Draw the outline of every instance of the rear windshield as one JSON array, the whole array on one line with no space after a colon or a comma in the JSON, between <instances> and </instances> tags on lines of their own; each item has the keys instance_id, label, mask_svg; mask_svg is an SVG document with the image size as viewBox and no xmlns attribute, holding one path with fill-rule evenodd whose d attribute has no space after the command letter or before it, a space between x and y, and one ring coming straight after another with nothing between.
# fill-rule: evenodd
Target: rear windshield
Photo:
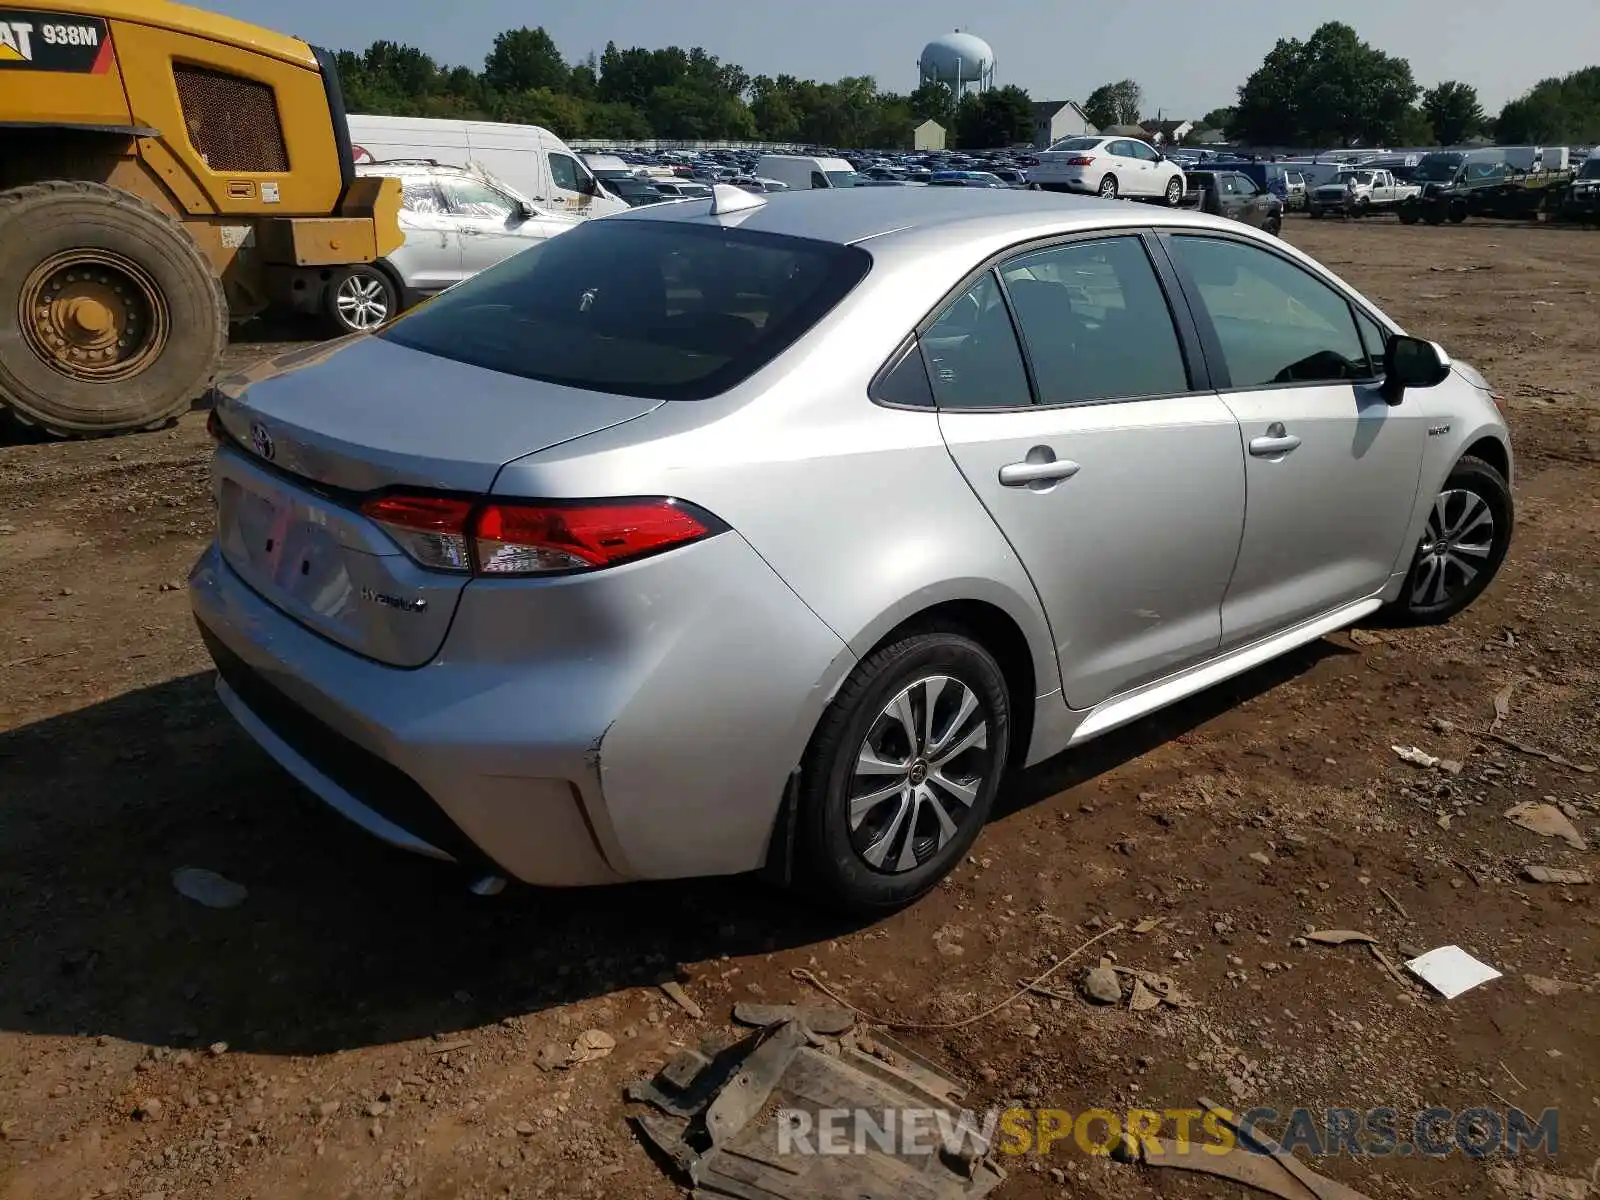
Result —
<instances>
[{"instance_id":1,"label":"rear windshield","mask_svg":"<svg viewBox=\"0 0 1600 1200\"><path fill-rule=\"evenodd\" d=\"M871 258L859 248L783 236L684 223L595 219L521 252L451 288L376 335L426 353L512 375L596 391L668 400L699 399L723 392L770 361L817 322L867 273Z\"/></svg>"},{"instance_id":2,"label":"rear windshield","mask_svg":"<svg viewBox=\"0 0 1600 1200\"><path fill-rule=\"evenodd\" d=\"M1100 144L1101 139L1096 137L1085 137L1080 136L1063 139L1054 144L1049 148L1053 151L1074 151L1092 149Z\"/></svg>"}]
</instances>

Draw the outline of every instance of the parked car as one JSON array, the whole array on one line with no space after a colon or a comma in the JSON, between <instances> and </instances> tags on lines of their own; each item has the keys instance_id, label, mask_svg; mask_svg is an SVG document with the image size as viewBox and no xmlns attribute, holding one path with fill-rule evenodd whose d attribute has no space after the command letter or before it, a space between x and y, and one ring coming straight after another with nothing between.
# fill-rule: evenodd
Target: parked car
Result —
<instances>
[{"instance_id":1,"label":"parked car","mask_svg":"<svg viewBox=\"0 0 1600 1200\"><path fill-rule=\"evenodd\" d=\"M857 181L857 173L848 161L837 157L778 154L763 154L757 161L755 172L764 177L779 180L794 190L823 189L835 189L853 186Z\"/></svg>"},{"instance_id":2,"label":"parked car","mask_svg":"<svg viewBox=\"0 0 1600 1200\"><path fill-rule=\"evenodd\" d=\"M1160 198L1170 206L1178 206L1184 198L1184 173L1180 166L1163 158L1153 147L1137 139L1091 136L1066 137L1038 155L1039 163L1029 171L1030 182L1043 190L1097 194L1105 198Z\"/></svg>"},{"instance_id":3,"label":"parked car","mask_svg":"<svg viewBox=\"0 0 1600 1200\"><path fill-rule=\"evenodd\" d=\"M1268 192L1261 190L1252 179L1241 173L1223 169L1205 170L1197 169L1187 175L1188 188L1201 192L1199 206L1201 211L1225 217L1258 228L1275 235L1281 231L1284 207L1282 200Z\"/></svg>"},{"instance_id":4,"label":"parked car","mask_svg":"<svg viewBox=\"0 0 1600 1200\"><path fill-rule=\"evenodd\" d=\"M1363 167L1347 171L1313 189L1308 200L1308 214L1316 220L1329 211L1348 216L1360 216L1395 210L1402 202L1420 195L1421 185L1400 183L1388 169L1371 169Z\"/></svg>"},{"instance_id":5,"label":"parked car","mask_svg":"<svg viewBox=\"0 0 1600 1200\"><path fill-rule=\"evenodd\" d=\"M1513 532L1509 431L1482 376L1399 327L1330 271L1281 241L1230 220L1009 190L867 188L766 199L723 185L710 201L658 205L583 224L455 287L373 334L295 353L219 389L212 419L218 532L190 575L192 604L228 710L277 762L341 813L388 842L468 866L487 892L509 877L558 886L768 870L830 903L872 912L910 902L965 856L1009 772L1070 748L1388 607L1396 620L1443 621L1473 602L1499 569Z\"/></svg>"},{"instance_id":6,"label":"parked car","mask_svg":"<svg viewBox=\"0 0 1600 1200\"><path fill-rule=\"evenodd\" d=\"M980 188L1005 188L1009 186L994 173L973 170L935 172L929 181L929 185Z\"/></svg>"},{"instance_id":7,"label":"parked car","mask_svg":"<svg viewBox=\"0 0 1600 1200\"><path fill-rule=\"evenodd\" d=\"M360 164L356 173L399 178L402 186L402 205L399 220L405 243L385 259L346 271L334 297L338 322L348 332L364 332L378 327L402 310L540 241L569 230L584 218L538 207L507 184L484 172L415 161Z\"/></svg>"}]
</instances>

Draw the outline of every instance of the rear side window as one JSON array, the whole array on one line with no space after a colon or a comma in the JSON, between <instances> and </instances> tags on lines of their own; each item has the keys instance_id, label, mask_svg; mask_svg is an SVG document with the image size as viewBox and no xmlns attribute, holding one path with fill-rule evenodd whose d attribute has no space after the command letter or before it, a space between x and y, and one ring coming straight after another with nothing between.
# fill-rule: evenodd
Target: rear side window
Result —
<instances>
[{"instance_id":1,"label":"rear side window","mask_svg":"<svg viewBox=\"0 0 1600 1200\"><path fill-rule=\"evenodd\" d=\"M1070 243L1033 252L1005 263L1000 269L1031 361L1040 405L1054 405L1187 392L1189 383L1181 348L1164 294L1140 238L1129 236L1084 243Z\"/></svg>"},{"instance_id":2,"label":"rear side window","mask_svg":"<svg viewBox=\"0 0 1600 1200\"><path fill-rule=\"evenodd\" d=\"M586 223L518 254L452 288L394 323L379 336L425 353L513 375L590 390L669 400L700 399L725 391L760 368L805 333L865 276L872 260L862 249L796 238L675 222L607 220Z\"/></svg>"},{"instance_id":3,"label":"rear side window","mask_svg":"<svg viewBox=\"0 0 1600 1200\"><path fill-rule=\"evenodd\" d=\"M972 409L1026 407L1033 403L1028 378L1007 306L993 273L988 272L942 312L922 336L921 343L938 406L943 409Z\"/></svg>"}]
</instances>

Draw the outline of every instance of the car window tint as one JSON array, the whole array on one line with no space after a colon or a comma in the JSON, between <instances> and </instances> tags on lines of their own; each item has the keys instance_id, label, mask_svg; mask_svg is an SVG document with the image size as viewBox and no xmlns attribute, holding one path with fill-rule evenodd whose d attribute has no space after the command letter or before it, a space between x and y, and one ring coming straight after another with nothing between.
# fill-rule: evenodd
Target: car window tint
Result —
<instances>
[{"instance_id":1,"label":"car window tint","mask_svg":"<svg viewBox=\"0 0 1600 1200\"><path fill-rule=\"evenodd\" d=\"M822 172L818 171L811 171L811 185L812 189L825 189L829 187L828 181Z\"/></svg>"},{"instance_id":2,"label":"car window tint","mask_svg":"<svg viewBox=\"0 0 1600 1200\"><path fill-rule=\"evenodd\" d=\"M1383 373L1386 350L1390 335L1372 317L1356 308L1356 320L1369 360L1369 373L1374 379Z\"/></svg>"},{"instance_id":3,"label":"car window tint","mask_svg":"<svg viewBox=\"0 0 1600 1200\"><path fill-rule=\"evenodd\" d=\"M569 156L552 152L547 156L553 181L556 187L568 191L577 191L579 187L579 172L576 162Z\"/></svg>"},{"instance_id":4,"label":"car window tint","mask_svg":"<svg viewBox=\"0 0 1600 1200\"><path fill-rule=\"evenodd\" d=\"M1040 403L1048 405L1185 392L1189 384L1180 345L1163 292L1141 240L1132 236L1058 246L1025 254L1000 267L1032 363Z\"/></svg>"},{"instance_id":5,"label":"car window tint","mask_svg":"<svg viewBox=\"0 0 1600 1200\"><path fill-rule=\"evenodd\" d=\"M942 312L920 339L937 403L941 408L961 409L1027 406L1033 401L1013 324L993 273L987 273Z\"/></svg>"},{"instance_id":6,"label":"car window tint","mask_svg":"<svg viewBox=\"0 0 1600 1200\"><path fill-rule=\"evenodd\" d=\"M935 400L925 361L917 341L913 339L898 351L896 358L880 375L871 389L872 398L882 403L900 406L930 408L934 406Z\"/></svg>"},{"instance_id":7,"label":"car window tint","mask_svg":"<svg viewBox=\"0 0 1600 1200\"><path fill-rule=\"evenodd\" d=\"M1183 235L1172 238L1173 251L1198 289L1200 302L1215 329L1233 387L1257 387L1300 382L1334 382L1369 378L1366 357L1350 308L1344 297L1309 273L1266 250L1231 240Z\"/></svg>"},{"instance_id":8,"label":"car window tint","mask_svg":"<svg viewBox=\"0 0 1600 1200\"><path fill-rule=\"evenodd\" d=\"M515 202L503 193L482 183L470 179L448 178L440 182L452 211L458 215L467 217L502 220L509 218L515 210Z\"/></svg>"},{"instance_id":9,"label":"car window tint","mask_svg":"<svg viewBox=\"0 0 1600 1200\"><path fill-rule=\"evenodd\" d=\"M1258 192L1255 184L1249 177L1241 175L1235 175L1235 188L1238 194L1245 196L1253 196Z\"/></svg>"},{"instance_id":10,"label":"car window tint","mask_svg":"<svg viewBox=\"0 0 1600 1200\"><path fill-rule=\"evenodd\" d=\"M671 400L703 398L726 390L774 358L839 302L870 268L870 255L858 248L772 234L670 222L594 220L529 248L457 285L393 323L380 336L419 351L505 373L590 390ZM530 403L538 400L540 389L529 389Z\"/></svg>"},{"instance_id":11,"label":"car window tint","mask_svg":"<svg viewBox=\"0 0 1600 1200\"><path fill-rule=\"evenodd\" d=\"M402 208L409 212L421 214L440 214L445 212L447 205L438 184L431 180L404 180L402 184Z\"/></svg>"}]
</instances>

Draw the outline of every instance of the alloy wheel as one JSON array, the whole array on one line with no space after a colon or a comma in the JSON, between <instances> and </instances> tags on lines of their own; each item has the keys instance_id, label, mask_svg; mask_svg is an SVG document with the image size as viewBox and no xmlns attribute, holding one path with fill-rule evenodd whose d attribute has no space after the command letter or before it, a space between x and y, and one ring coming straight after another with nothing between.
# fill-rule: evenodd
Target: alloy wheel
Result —
<instances>
[{"instance_id":1,"label":"alloy wheel","mask_svg":"<svg viewBox=\"0 0 1600 1200\"><path fill-rule=\"evenodd\" d=\"M1168 184L1166 192L1166 201L1169 207L1178 207L1182 197L1182 184L1175 176Z\"/></svg>"},{"instance_id":2,"label":"alloy wheel","mask_svg":"<svg viewBox=\"0 0 1600 1200\"><path fill-rule=\"evenodd\" d=\"M1429 515L1411 584L1410 603L1413 608L1426 609L1437 608L1471 585L1492 555L1496 531L1494 514L1486 500L1476 492L1464 489L1447 489L1439 494Z\"/></svg>"},{"instance_id":3,"label":"alloy wheel","mask_svg":"<svg viewBox=\"0 0 1600 1200\"><path fill-rule=\"evenodd\" d=\"M1116 181L1113 176L1108 175L1101 182L1099 189L1099 193L1100 197L1109 199L1117 197L1118 190Z\"/></svg>"},{"instance_id":4,"label":"alloy wheel","mask_svg":"<svg viewBox=\"0 0 1600 1200\"><path fill-rule=\"evenodd\" d=\"M994 767L990 739L991 716L970 686L946 674L919 678L896 694L881 710L862 741L849 776L848 825L851 844L862 861L875 870L892 874L908 872L931 859L956 836Z\"/></svg>"},{"instance_id":5,"label":"alloy wheel","mask_svg":"<svg viewBox=\"0 0 1600 1200\"><path fill-rule=\"evenodd\" d=\"M337 311L342 322L351 329L364 332L377 328L389 318L389 307L387 289L379 278L363 274L350 274L338 285L335 295Z\"/></svg>"}]
</instances>

